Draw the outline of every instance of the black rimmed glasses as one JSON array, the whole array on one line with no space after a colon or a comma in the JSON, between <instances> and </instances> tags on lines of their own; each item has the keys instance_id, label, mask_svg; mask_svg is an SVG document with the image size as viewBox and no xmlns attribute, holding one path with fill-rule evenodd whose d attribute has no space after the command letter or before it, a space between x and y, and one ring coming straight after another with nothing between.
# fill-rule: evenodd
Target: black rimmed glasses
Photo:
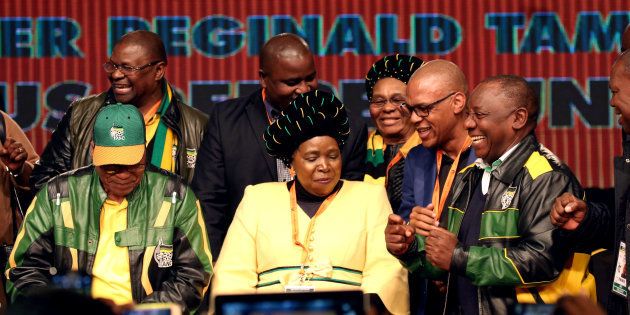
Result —
<instances>
[{"instance_id":1,"label":"black rimmed glasses","mask_svg":"<svg viewBox=\"0 0 630 315\"><path fill-rule=\"evenodd\" d=\"M151 62L145 65L136 67L135 66L123 65L117 64L111 61L111 59L102 65L104 69L107 73L112 73L117 70L118 70L125 75L132 75L149 67L156 65L162 61L162 60Z\"/></svg>"},{"instance_id":2,"label":"black rimmed glasses","mask_svg":"<svg viewBox=\"0 0 630 315\"><path fill-rule=\"evenodd\" d=\"M401 97L399 98L395 97L391 99L377 98L376 98L369 101L369 104L371 107L380 109L384 107L387 103L389 103L397 107L403 107L407 105L406 101L407 100Z\"/></svg>"},{"instance_id":3,"label":"black rimmed glasses","mask_svg":"<svg viewBox=\"0 0 630 315\"><path fill-rule=\"evenodd\" d=\"M448 94L448 95L433 102L425 105L419 106L415 106L407 105L408 109L419 117L425 118L425 117L429 116L430 112L440 103L444 101L450 97L456 94L458 92L452 92Z\"/></svg>"}]
</instances>

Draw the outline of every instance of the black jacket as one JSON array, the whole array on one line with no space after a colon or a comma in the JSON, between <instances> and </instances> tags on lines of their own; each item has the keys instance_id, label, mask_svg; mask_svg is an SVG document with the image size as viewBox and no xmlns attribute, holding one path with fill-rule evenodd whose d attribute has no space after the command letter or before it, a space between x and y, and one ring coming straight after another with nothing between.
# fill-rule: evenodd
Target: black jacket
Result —
<instances>
[{"instance_id":1,"label":"black jacket","mask_svg":"<svg viewBox=\"0 0 630 315\"><path fill-rule=\"evenodd\" d=\"M276 160L267 154L262 134L269 124L260 89L250 95L216 104L210 111L210 119L199 151L197 168L191 186L199 199L203 209L213 256L217 258L229 226L232 221L236 209L243 196L245 186L278 180ZM361 119L351 117L351 129L349 138L342 150L342 178L352 180L363 180L364 161L366 154L367 129Z\"/></svg>"},{"instance_id":2,"label":"black jacket","mask_svg":"<svg viewBox=\"0 0 630 315\"><path fill-rule=\"evenodd\" d=\"M630 251L628 247L630 239L630 216L628 212L630 208L630 136L624 133L622 137L623 155L614 158L615 194L614 209L610 209L603 203L588 202L588 210L585 217L577 229L572 234L576 241L590 244L590 249L605 248L611 250L614 255L605 281L606 285L604 294L608 296L606 308L609 314L627 314L630 307L630 300L612 292L612 286L616 263L619 252L620 241L626 243L626 267L630 261Z\"/></svg>"},{"instance_id":3,"label":"black jacket","mask_svg":"<svg viewBox=\"0 0 630 315\"><path fill-rule=\"evenodd\" d=\"M467 277L478 289L479 314L507 314L510 305L516 303L515 287L528 287L535 300L541 300L535 287L551 282L558 276L574 247L569 244L566 239L551 223L548 217L555 198L567 191L582 197L583 191L574 175L551 152L540 145L533 134L524 138L503 164L493 171L482 215L478 242L473 246L458 245L454 250L447 282L445 313L458 314L454 293L458 291L452 284L450 275L454 274ZM476 187L480 185L484 170L473 165L462 170L453 189L448 205L440 219L441 224L457 235ZM432 265L424 256L425 238L417 235L417 254L413 256L409 254L401 260L412 271L418 270L432 278L441 278L445 276L445 272Z\"/></svg>"},{"instance_id":4,"label":"black jacket","mask_svg":"<svg viewBox=\"0 0 630 315\"><path fill-rule=\"evenodd\" d=\"M30 182L35 194L48 180L55 176L73 169L92 164L90 146L96 114L104 106L116 103L113 96L109 91L96 95L92 95L73 102L53 133L51 139L40 158L40 163L36 165L31 175ZM165 115L161 118L165 123L177 136L179 140L177 148L177 168L175 173L182 176L188 184L194 174L194 157L201 141L207 118L203 113L181 102L177 97L174 97ZM146 155L151 156L151 145Z\"/></svg>"}]
</instances>

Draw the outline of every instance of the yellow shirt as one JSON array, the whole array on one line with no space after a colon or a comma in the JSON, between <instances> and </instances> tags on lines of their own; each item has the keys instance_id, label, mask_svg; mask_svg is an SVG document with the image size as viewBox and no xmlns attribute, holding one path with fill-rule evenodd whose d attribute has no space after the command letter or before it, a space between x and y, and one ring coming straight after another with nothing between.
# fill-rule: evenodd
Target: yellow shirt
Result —
<instances>
[{"instance_id":1,"label":"yellow shirt","mask_svg":"<svg viewBox=\"0 0 630 315\"><path fill-rule=\"evenodd\" d=\"M119 204L107 198L101 210L100 225L100 233L98 245L93 268L92 291L93 298L102 298L109 299L119 305L133 303L130 278L129 256L127 247L120 247L115 244L115 232L127 229L127 200L125 199Z\"/></svg>"},{"instance_id":2,"label":"yellow shirt","mask_svg":"<svg viewBox=\"0 0 630 315\"><path fill-rule=\"evenodd\" d=\"M170 128L167 129L164 146L164 151L162 157L161 164L161 168L172 172L176 172L176 159L175 155L178 141L176 136ZM160 114L155 114L145 122L146 137L146 141L147 145L155 135L159 124L160 118ZM147 160L151 160L151 157L147 156Z\"/></svg>"}]
</instances>

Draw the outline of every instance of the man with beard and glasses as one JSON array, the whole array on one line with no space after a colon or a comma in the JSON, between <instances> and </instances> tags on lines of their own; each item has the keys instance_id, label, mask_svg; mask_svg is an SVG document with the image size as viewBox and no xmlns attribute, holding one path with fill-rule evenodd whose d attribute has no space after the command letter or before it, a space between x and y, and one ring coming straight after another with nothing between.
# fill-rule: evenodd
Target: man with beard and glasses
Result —
<instances>
[{"instance_id":1,"label":"man with beard and glasses","mask_svg":"<svg viewBox=\"0 0 630 315\"><path fill-rule=\"evenodd\" d=\"M103 107L119 102L134 105L143 114L147 138L147 164L178 174L190 184L194 171L197 150L201 141L207 118L203 113L183 103L177 96L165 77L167 65L167 57L163 42L157 34L147 31L133 31L123 36L115 45L110 58L102 65L112 87L107 91L80 99L71 104L57 127L43 153L39 164L34 167L30 182L35 192L51 178L55 176L73 169L91 164L90 143L95 114Z\"/></svg>"},{"instance_id":2,"label":"man with beard and glasses","mask_svg":"<svg viewBox=\"0 0 630 315\"><path fill-rule=\"evenodd\" d=\"M180 177L149 165L145 145L145 126L142 114L132 105L114 104L103 107L96 116L93 130L92 159L94 164L55 177L42 187L28 209L9 260L7 291L12 300L27 298L72 273L91 279L91 296L122 308L133 303L165 302L179 304L185 312L193 312L198 308L207 289L212 275L211 256L201 210L194 194Z\"/></svg>"},{"instance_id":3,"label":"man with beard and glasses","mask_svg":"<svg viewBox=\"0 0 630 315\"><path fill-rule=\"evenodd\" d=\"M301 94L316 89L318 85L314 58L306 42L295 34L283 33L273 37L265 43L261 50L259 75L261 88L250 95L230 100L217 104L211 109L209 123L199 150L198 165L191 185L199 199L203 209L209 233L210 242L214 258L218 257L219 252L238 205L242 198L246 186L267 182L286 182L294 179L291 170L278 159L267 155L263 135L266 127L273 123L287 107L291 101ZM343 155L344 162L341 177L350 180L362 180L364 175L364 162L366 154L367 129L361 119L349 115L350 133Z\"/></svg>"}]
</instances>

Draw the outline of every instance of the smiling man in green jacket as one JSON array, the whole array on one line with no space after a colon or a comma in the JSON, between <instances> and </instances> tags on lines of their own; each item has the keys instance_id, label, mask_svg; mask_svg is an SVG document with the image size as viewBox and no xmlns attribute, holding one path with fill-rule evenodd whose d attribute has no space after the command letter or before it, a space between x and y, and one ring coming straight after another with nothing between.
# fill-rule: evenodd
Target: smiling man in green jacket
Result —
<instances>
[{"instance_id":1,"label":"smiling man in green jacket","mask_svg":"<svg viewBox=\"0 0 630 315\"><path fill-rule=\"evenodd\" d=\"M13 300L36 289L48 286L55 277L74 272L91 277L91 293L94 298L109 300L118 305L153 302L166 302L180 304L184 310L194 312L199 306L212 276L211 257L203 217L196 197L179 176L146 166L145 130L142 116L135 106L118 104L104 107L97 115L93 135L94 142L92 158L94 165L57 176L43 186L29 208L10 257L6 274L9 280L7 290Z\"/></svg>"}]
</instances>

